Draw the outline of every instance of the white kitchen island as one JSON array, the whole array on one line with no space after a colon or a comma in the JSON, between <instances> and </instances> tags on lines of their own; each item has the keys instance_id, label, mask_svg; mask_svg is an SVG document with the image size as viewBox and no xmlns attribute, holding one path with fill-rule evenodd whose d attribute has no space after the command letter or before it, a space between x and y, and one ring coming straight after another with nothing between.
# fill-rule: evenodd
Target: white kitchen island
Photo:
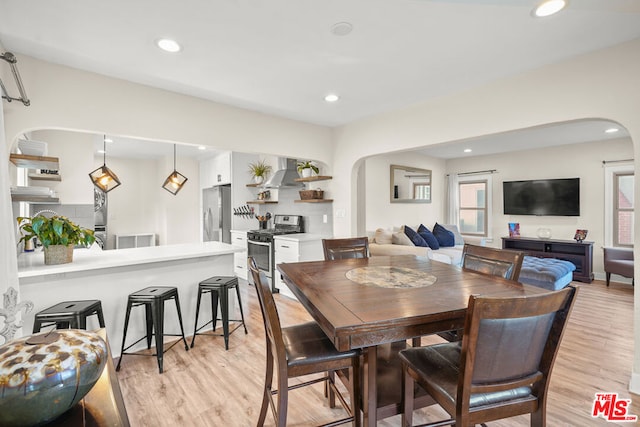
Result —
<instances>
[{"instance_id":1,"label":"white kitchen island","mask_svg":"<svg viewBox=\"0 0 640 427\"><path fill-rule=\"evenodd\" d=\"M75 249L73 263L45 266L42 252L20 254L18 258L18 275L22 300L31 300L35 309L24 317L23 334L31 334L35 313L63 301L101 299L111 349L114 357L120 356L127 299L129 294L149 286L173 286L178 288L185 335L193 335L198 282L212 276L234 276L233 254L243 249L228 244L217 242L207 242L199 244L172 245L104 251L97 249ZM140 307L132 309L127 338L127 345L145 335L144 309ZM171 300L165 304L165 333L179 333L179 329L175 304ZM206 296L201 305L200 324L211 318L211 307ZM87 329L99 328L94 316L88 319ZM237 302L234 295L230 302L230 315L235 315ZM142 342L129 351L146 348ZM172 351L185 351L178 344ZM224 341L220 337L220 344L224 346ZM173 336L166 340L175 340Z\"/></svg>"}]
</instances>

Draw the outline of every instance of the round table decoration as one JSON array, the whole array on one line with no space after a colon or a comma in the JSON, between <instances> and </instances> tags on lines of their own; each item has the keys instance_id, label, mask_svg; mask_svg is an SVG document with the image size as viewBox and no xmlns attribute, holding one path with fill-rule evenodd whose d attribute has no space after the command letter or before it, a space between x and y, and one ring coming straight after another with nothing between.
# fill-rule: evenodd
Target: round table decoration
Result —
<instances>
[{"instance_id":1,"label":"round table decoration","mask_svg":"<svg viewBox=\"0 0 640 427\"><path fill-rule=\"evenodd\" d=\"M46 332L16 339L0 346L0 425L9 427L42 425L56 418L76 405L92 388L98 380L106 364L108 355L107 345L103 339L95 333L83 330L70 329Z\"/></svg>"}]
</instances>

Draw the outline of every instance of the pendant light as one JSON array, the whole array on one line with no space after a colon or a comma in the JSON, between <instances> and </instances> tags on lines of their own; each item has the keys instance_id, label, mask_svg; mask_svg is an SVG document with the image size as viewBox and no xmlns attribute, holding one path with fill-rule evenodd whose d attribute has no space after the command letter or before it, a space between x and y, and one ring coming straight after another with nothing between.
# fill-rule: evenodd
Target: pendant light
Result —
<instances>
[{"instance_id":1,"label":"pendant light","mask_svg":"<svg viewBox=\"0 0 640 427\"><path fill-rule=\"evenodd\" d=\"M104 135L103 142L103 165L90 173L89 176L94 185L104 192L106 193L121 185L121 183L116 174L112 171L106 166L106 135Z\"/></svg>"},{"instance_id":2,"label":"pendant light","mask_svg":"<svg viewBox=\"0 0 640 427\"><path fill-rule=\"evenodd\" d=\"M175 195L180 191L188 179L183 175L176 171L176 144L174 144L174 169L172 173L167 177L162 186L164 189Z\"/></svg>"}]
</instances>

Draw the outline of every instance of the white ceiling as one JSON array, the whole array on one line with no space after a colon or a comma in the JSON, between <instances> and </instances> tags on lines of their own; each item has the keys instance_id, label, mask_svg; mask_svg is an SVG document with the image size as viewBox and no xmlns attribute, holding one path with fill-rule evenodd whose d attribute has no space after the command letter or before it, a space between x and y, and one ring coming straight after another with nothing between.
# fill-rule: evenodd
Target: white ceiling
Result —
<instances>
[{"instance_id":1,"label":"white ceiling","mask_svg":"<svg viewBox=\"0 0 640 427\"><path fill-rule=\"evenodd\" d=\"M18 1L0 0L0 42L12 52L227 104L321 125L336 126L448 94L604 47L640 37L640 0L571 0L568 8L553 17L532 19L530 12L538 0L184 0L109 0L28 0ZM153 45L159 37L172 37L183 45L182 52L169 55ZM331 27L339 22L351 22L354 31L344 37L332 34ZM338 103L328 104L322 98L331 91L342 97Z\"/></svg>"}]
</instances>

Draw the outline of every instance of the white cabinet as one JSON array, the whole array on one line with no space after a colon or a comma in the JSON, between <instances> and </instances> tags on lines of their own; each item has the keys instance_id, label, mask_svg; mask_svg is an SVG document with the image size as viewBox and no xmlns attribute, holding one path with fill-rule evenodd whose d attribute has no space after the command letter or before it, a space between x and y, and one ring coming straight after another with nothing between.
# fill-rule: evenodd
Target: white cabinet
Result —
<instances>
[{"instance_id":1,"label":"white cabinet","mask_svg":"<svg viewBox=\"0 0 640 427\"><path fill-rule=\"evenodd\" d=\"M322 246L322 236L302 233L274 237L275 255L274 257L276 266L281 263L296 262L323 260L324 256ZM282 280L281 276L278 271L274 272L275 287L284 295L295 299L295 297L288 287Z\"/></svg>"},{"instance_id":2,"label":"white cabinet","mask_svg":"<svg viewBox=\"0 0 640 427\"><path fill-rule=\"evenodd\" d=\"M248 280L247 262L247 231L237 231L231 230L231 245L242 247L245 251L234 253L234 273L236 276L245 280Z\"/></svg>"},{"instance_id":3,"label":"white cabinet","mask_svg":"<svg viewBox=\"0 0 640 427\"><path fill-rule=\"evenodd\" d=\"M115 249L121 249L156 246L156 235L152 233L146 233L144 234L121 234L115 235Z\"/></svg>"},{"instance_id":4,"label":"white cabinet","mask_svg":"<svg viewBox=\"0 0 640 427\"><path fill-rule=\"evenodd\" d=\"M224 152L210 159L205 160L200 163L200 184L201 188L209 188L215 185L227 184L231 183L231 152Z\"/></svg>"}]
</instances>

